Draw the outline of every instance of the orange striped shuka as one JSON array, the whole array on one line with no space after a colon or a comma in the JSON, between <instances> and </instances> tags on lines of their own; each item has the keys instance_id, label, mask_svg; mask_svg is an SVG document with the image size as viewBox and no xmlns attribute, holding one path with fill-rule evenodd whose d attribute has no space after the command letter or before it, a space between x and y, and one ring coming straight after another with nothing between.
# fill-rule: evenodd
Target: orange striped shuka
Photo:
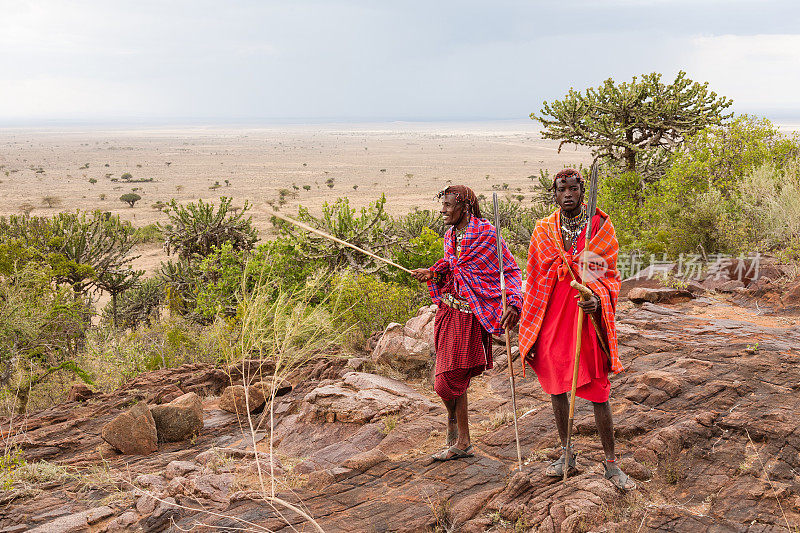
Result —
<instances>
[{"instance_id":1,"label":"orange striped shuka","mask_svg":"<svg viewBox=\"0 0 800 533\"><path fill-rule=\"evenodd\" d=\"M567 268L571 268L580 280L582 270L578 258L573 258L568 251L564 252L568 265L564 264L559 249L563 249L560 225L560 208L546 218L538 221L533 232L528 255L526 284L519 336L520 351L523 357L531 351L540 332L549 299L556 281L570 275ZM611 371L616 374L624 370L619 360L615 322L615 311L620 289L620 278L617 265L619 247L614 228L608 215L597 209L597 213L605 219L598 232L591 238L587 247L590 258L590 275L582 282L600 298L602 311L602 327L607 335Z\"/></svg>"}]
</instances>

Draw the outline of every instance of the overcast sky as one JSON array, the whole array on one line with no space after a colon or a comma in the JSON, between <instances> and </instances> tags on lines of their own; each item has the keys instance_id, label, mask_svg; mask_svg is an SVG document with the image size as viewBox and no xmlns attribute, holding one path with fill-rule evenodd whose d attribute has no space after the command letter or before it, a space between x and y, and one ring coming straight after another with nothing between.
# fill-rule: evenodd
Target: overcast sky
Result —
<instances>
[{"instance_id":1,"label":"overcast sky","mask_svg":"<svg viewBox=\"0 0 800 533\"><path fill-rule=\"evenodd\" d=\"M0 124L36 123L43 120L266 121L474 120L523 118L540 108L542 100L560 98L571 87L597 86L609 76L621 81L640 73L658 71L670 78L683 68L693 80L708 81L717 93L733 98L736 112L757 112L777 119L800 116L800 3L795 0L736 0L460 1L242 1L220 0L50 1L0 0Z\"/></svg>"}]
</instances>

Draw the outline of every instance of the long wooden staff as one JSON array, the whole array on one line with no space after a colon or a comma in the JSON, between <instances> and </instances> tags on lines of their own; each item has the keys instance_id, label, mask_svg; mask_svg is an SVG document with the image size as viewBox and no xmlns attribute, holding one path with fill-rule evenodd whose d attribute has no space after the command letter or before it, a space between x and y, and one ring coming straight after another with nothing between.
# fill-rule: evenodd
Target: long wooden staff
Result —
<instances>
[{"instance_id":1,"label":"long wooden staff","mask_svg":"<svg viewBox=\"0 0 800 533\"><path fill-rule=\"evenodd\" d=\"M563 470L563 481L567 480L569 469L569 460L571 456L571 441L574 419L577 384L584 317L583 309L579 307L577 316L576 335L575 354L573 364L573 371L566 445L565 452ZM597 197L597 163L595 162L592 167L588 201L587 205L588 217L585 233L585 237L584 252L588 251L589 242L591 235L592 219L596 211ZM588 260L583 260L581 278L584 283L588 275ZM578 285L576 281L573 281L572 286Z\"/></svg>"},{"instance_id":2,"label":"long wooden staff","mask_svg":"<svg viewBox=\"0 0 800 533\"><path fill-rule=\"evenodd\" d=\"M273 210L272 215L280 219L306 230L343 245L351 248L410 274L413 274L412 271L388 259L379 256L369 251L363 249L329 234L301 222L279 213Z\"/></svg>"},{"instance_id":3,"label":"long wooden staff","mask_svg":"<svg viewBox=\"0 0 800 533\"><path fill-rule=\"evenodd\" d=\"M504 334L508 364L509 377L511 390L513 417L516 443L516 447L518 458L518 469L522 472L521 449L518 428L515 388L515 378L513 368L513 361L508 330L506 329ZM494 218L496 233L496 244L499 263L500 286L501 292L503 314L505 314L507 308L507 304L505 283L503 261L503 252L499 220L498 201L497 192L493 193L494 214Z\"/></svg>"}]
</instances>

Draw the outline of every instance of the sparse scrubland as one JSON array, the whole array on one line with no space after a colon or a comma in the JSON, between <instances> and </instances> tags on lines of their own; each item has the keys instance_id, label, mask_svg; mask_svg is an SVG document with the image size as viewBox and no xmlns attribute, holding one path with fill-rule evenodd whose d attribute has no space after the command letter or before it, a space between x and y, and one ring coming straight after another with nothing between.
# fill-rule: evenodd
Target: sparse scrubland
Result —
<instances>
[{"instance_id":1,"label":"sparse scrubland","mask_svg":"<svg viewBox=\"0 0 800 533\"><path fill-rule=\"evenodd\" d=\"M0 221L0 410L12 417L59 403L76 380L89 384L95 391L110 392L134 381L142 373L192 363L206 363L229 368L252 358L272 361L272 399L267 391L271 456L275 384L316 359L363 355L371 340L391 322L405 323L428 301L427 290L407 275L348 248L272 218L270 232L256 231L249 203L234 207L232 197L223 197L217 202L157 202L167 221L136 228L116 216L98 211L32 216L30 209ZM782 134L767 119L722 117L686 133L668 148L654 145L631 154L613 145L600 161L600 207L612 216L623 253L640 252L645 267L651 257L661 256L674 260L682 254L698 255L707 262L716 254L770 254L785 262L800 259L800 139ZM383 196L356 210L345 197L324 203L317 213L301 206L292 217L408 268L427 267L441 257L444 227L437 211L416 209L394 218L387 213L387 199ZM502 195L499 213L503 234L523 271L530 237L537 220L552 211L552 170L530 176L531 187L523 196L505 183L492 187ZM6 445L0 461L0 481L8 488L47 478L72 479L76 474L52 463L26 463L19 449ZM151 277L132 267L138 244L162 242L168 257ZM657 483L680 485L686 476L679 462L649 456ZM646 519L647 511L633 499L616 509L602 507L606 520ZM497 411L481 431L501 433L511 420L508 411ZM459 517L443 504L431 503L437 523L457 523ZM382 417L381 436L388 437L404 420L395 413ZM277 475L259 476L260 494L275 498ZM507 506L499 505L489 527L511 524ZM529 461L546 461L545 439L540 436ZM645 432L633 416L619 425L633 436ZM278 191L277 206L297 195L300 187ZM516 482L499 482L495 494L511 493ZM293 489L308 480L288 476L280 482ZM604 519L598 514L584 516L586 529ZM112 298L103 309L94 307L101 292ZM481 195L482 214L491 218L492 205ZM643 388L629 380L627 396L633 398ZM527 515L516 517L519 530L527 530ZM644 406L654 395L631 402ZM497 473L496 465L483 465L489 471ZM522 416L538 416L532 408ZM333 177L325 185L334 189Z\"/></svg>"},{"instance_id":2,"label":"sparse scrubland","mask_svg":"<svg viewBox=\"0 0 800 533\"><path fill-rule=\"evenodd\" d=\"M218 202L164 203L168 222L136 229L116 216L100 213L60 213L50 217L15 215L0 220L0 283L2 291L2 384L6 411L44 406L64 391L70 379L54 377L65 372L106 389L142 372L192 361L217 361L240 333L242 296L258 287L268 287L276 297L305 287L309 279L325 279L314 285L320 293L310 303L326 306L337 328L352 331L341 350L350 353L362 350L366 339L392 322L405 322L427 299L426 291L410 277L354 251L273 218L274 234L260 239L252 224L247 203L235 210L229 197ZM767 253L791 260L800 256L800 209L796 200L800 188L799 139L781 134L768 120L743 116L690 134L657 168L637 168L634 172L606 158L601 168L600 206L613 217L623 252L641 251L644 264L654 254L675 258L681 254L738 254ZM319 216L302 207L295 217L331 234L411 268L428 266L441 256L443 228L437 211L416 210L396 218L385 212L385 196L358 211L350 206L347 197L324 204ZM525 262L528 241L536 220L551 211L549 172L543 172L534 179L535 193L530 204L509 196L500 203L500 219L504 234L521 266ZM130 267L135 243L163 242L169 258L150 280ZM107 309L93 309L92 302L100 290L113 296ZM483 216L491 216L491 204L482 199ZM322 303L322 295L338 294Z\"/></svg>"}]
</instances>

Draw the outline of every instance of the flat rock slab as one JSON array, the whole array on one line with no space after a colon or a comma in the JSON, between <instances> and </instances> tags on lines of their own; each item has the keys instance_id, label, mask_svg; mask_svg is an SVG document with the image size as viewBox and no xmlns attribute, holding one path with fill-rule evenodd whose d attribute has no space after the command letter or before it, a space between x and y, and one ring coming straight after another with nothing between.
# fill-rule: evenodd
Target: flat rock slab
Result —
<instances>
[{"instance_id":1,"label":"flat rock slab","mask_svg":"<svg viewBox=\"0 0 800 533\"><path fill-rule=\"evenodd\" d=\"M83 511L58 518L50 522L29 530L30 533L70 533L87 531L89 526L99 521L111 516L116 512L110 507L105 506L94 508Z\"/></svg>"}]
</instances>

